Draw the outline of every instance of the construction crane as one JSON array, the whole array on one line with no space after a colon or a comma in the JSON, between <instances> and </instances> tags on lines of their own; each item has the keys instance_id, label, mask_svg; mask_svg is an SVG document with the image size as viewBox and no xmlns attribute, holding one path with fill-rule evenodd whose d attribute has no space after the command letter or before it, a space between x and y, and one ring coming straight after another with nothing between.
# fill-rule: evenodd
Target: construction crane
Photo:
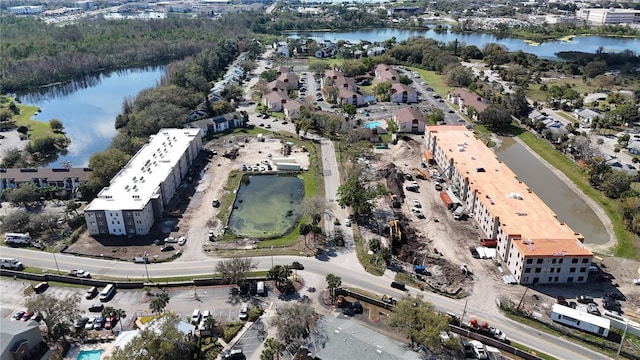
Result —
<instances>
[{"instance_id":1,"label":"construction crane","mask_svg":"<svg viewBox=\"0 0 640 360\"><path fill-rule=\"evenodd\" d=\"M439 181L443 180L443 175L454 165L449 165L448 167L443 170L443 171L438 174L438 179Z\"/></svg>"}]
</instances>

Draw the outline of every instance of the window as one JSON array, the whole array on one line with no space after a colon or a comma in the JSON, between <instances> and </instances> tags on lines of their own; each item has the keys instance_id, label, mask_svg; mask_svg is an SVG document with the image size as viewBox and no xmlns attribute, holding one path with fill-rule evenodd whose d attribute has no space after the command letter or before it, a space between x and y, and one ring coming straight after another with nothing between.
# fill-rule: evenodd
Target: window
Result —
<instances>
[{"instance_id":1,"label":"window","mask_svg":"<svg viewBox=\"0 0 640 360\"><path fill-rule=\"evenodd\" d=\"M563 259L559 259L558 262L560 264L564 263L563 262Z\"/></svg>"},{"instance_id":2,"label":"window","mask_svg":"<svg viewBox=\"0 0 640 360\"><path fill-rule=\"evenodd\" d=\"M541 272L541 268L535 268L535 273L540 273Z\"/></svg>"},{"instance_id":3,"label":"window","mask_svg":"<svg viewBox=\"0 0 640 360\"><path fill-rule=\"evenodd\" d=\"M569 277L567 280L568 283L572 283L574 278L573 277Z\"/></svg>"},{"instance_id":4,"label":"window","mask_svg":"<svg viewBox=\"0 0 640 360\"><path fill-rule=\"evenodd\" d=\"M584 277L580 276L579 278L578 276L578 282L583 282L584 281Z\"/></svg>"},{"instance_id":5,"label":"window","mask_svg":"<svg viewBox=\"0 0 640 360\"><path fill-rule=\"evenodd\" d=\"M583 267L579 269L579 272L583 273L586 272L586 268L584 267Z\"/></svg>"},{"instance_id":6,"label":"window","mask_svg":"<svg viewBox=\"0 0 640 360\"><path fill-rule=\"evenodd\" d=\"M555 282L558 282L559 278L559 277L556 276L554 279Z\"/></svg>"},{"instance_id":7,"label":"window","mask_svg":"<svg viewBox=\"0 0 640 360\"><path fill-rule=\"evenodd\" d=\"M582 261L582 263L588 263L589 259L587 258L583 258Z\"/></svg>"},{"instance_id":8,"label":"window","mask_svg":"<svg viewBox=\"0 0 640 360\"><path fill-rule=\"evenodd\" d=\"M536 263L538 264L542 264L543 263L543 259L539 258Z\"/></svg>"},{"instance_id":9,"label":"window","mask_svg":"<svg viewBox=\"0 0 640 360\"><path fill-rule=\"evenodd\" d=\"M558 259L552 259L552 264L555 264L557 260Z\"/></svg>"},{"instance_id":10,"label":"window","mask_svg":"<svg viewBox=\"0 0 640 360\"><path fill-rule=\"evenodd\" d=\"M527 264L532 264L533 263L533 259L527 259L527 263L526 261Z\"/></svg>"},{"instance_id":11,"label":"window","mask_svg":"<svg viewBox=\"0 0 640 360\"><path fill-rule=\"evenodd\" d=\"M552 282L553 280L552 276L551 278L550 276L548 279L548 282Z\"/></svg>"},{"instance_id":12,"label":"window","mask_svg":"<svg viewBox=\"0 0 640 360\"><path fill-rule=\"evenodd\" d=\"M524 273L530 273L531 269L532 268L525 268Z\"/></svg>"},{"instance_id":13,"label":"window","mask_svg":"<svg viewBox=\"0 0 640 360\"><path fill-rule=\"evenodd\" d=\"M577 258L573 258L575 259L572 259L572 264L574 264L578 263L578 259Z\"/></svg>"},{"instance_id":14,"label":"window","mask_svg":"<svg viewBox=\"0 0 640 360\"><path fill-rule=\"evenodd\" d=\"M554 273L555 268L550 268L550 272L553 273Z\"/></svg>"},{"instance_id":15,"label":"window","mask_svg":"<svg viewBox=\"0 0 640 360\"><path fill-rule=\"evenodd\" d=\"M571 273L575 273L576 269L575 267L571 267L569 272Z\"/></svg>"}]
</instances>

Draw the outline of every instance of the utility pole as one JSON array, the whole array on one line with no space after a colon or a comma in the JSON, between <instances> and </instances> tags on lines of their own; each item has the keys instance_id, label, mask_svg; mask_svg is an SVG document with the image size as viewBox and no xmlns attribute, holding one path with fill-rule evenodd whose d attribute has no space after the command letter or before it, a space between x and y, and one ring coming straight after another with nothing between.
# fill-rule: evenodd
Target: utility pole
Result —
<instances>
[{"instance_id":1,"label":"utility pole","mask_svg":"<svg viewBox=\"0 0 640 360\"><path fill-rule=\"evenodd\" d=\"M628 328L629 321L627 318L625 321L625 328L622 337L616 356L616 360L618 359L621 352L621 349L623 345L626 335Z\"/></svg>"},{"instance_id":2,"label":"utility pole","mask_svg":"<svg viewBox=\"0 0 640 360\"><path fill-rule=\"evenodd\" d=\"M524 298L529 288L527 287L524 292L516 309L516 311L519 311L520 310L520 306L522 305Z\"/></svg>"},{"instance_id":3,"label":"utility pole","mask_svg":"<svg viewBox=\"0 0 640 360\"><path fill-rule=\"evenodd\" d=\"M462 315L461 317L459 326L461 326L462 327L464 323L464 319L466 312L468 300L468 297L465 301L465 304Z\"/></svg>"},{"instance_id":4,"label":"utility pole","mask_svg":"<svg viewBox=\"0 0 640 360\"><path fill-rule=\"evenodd\" d=\"M145 270L147 278L147 279L150 283L150 277L148 271L147 265L148 259L148 255L146 251L145 250L144 256L144 260Z\"/></svg>"},{"instance_id":5,"label":"utility pole","mask_svg":"<svg viewBox=\"0 0 640 360\"><path fill-rule=\"evenodd\" d=\"M60 271L57 260L55 253L55 250L52 254L53 256L57 271L58 275L60 275Z\"/></svg>"}]
</instances>

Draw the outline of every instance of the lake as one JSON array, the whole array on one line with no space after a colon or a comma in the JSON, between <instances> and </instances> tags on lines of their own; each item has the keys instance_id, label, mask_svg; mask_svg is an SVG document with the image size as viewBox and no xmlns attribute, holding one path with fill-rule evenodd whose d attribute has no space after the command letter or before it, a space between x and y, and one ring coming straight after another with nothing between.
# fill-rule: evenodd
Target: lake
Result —
<instances>
[{"instance_id":1,"label":"lake","mask_svg":"<svg viewBox=\"0 0 640 360\"><path fill-rule=\"evenodd\" d=\"M395 37L397 41L402 41L415 36L422 36L447 43L456 40L471 45L475 45L481 49L488 43L497 43L503 45L510 51L516 51L521 50L528 53L534 54L539 57L557 59L556 53L562 51L579 51L593 53L601 47L607 52L618 52L628 49L636 52L640 47L640 38L615 38L595 36L578 36L569 41L553 41L545 42L539 45L533 45L521 39L511 38L497 38L494 34L480 33L437 33L431 30L385 29L375 29L339 32L287 32L292 36L305 36L317 40L329 40L333 41L342 40L353 42L363 40L371 42L379 42Z\"/></svg>"},{"instance_id":2,"label":"lake","mask_svg":"<svg viewBox=\"0 0 640 360\"><path fill-rule=\"evenodd\" d=\"M106 149L117 132L115 128L115 118L121 112L123 100L128 97L135 97L140 90L147 88L154 87L164 74L164 66L116 71L88 77L70 82L54 85L17 94L22 103L38 106L41 110L33 119L47 122L54 117L61 120L65 127L65 131L71 142L65 155L60 154L55 162L48 164L48 166L59 166L64 162L70 162L72 167L87 167L91 154Z\"/></svg>"}]
</instances>

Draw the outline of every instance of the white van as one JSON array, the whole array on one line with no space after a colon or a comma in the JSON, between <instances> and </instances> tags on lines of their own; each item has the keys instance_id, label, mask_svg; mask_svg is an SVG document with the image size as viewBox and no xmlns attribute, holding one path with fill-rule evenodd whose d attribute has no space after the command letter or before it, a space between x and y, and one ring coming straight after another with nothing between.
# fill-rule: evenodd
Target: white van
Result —
<instances>
[{"instance_id":1,"label":"white van","mask_svg":"<svg viewBox=\"0 0 640 360\"><path fill-rule=\"evenodd\" d=\"M101 302L105 302L110 300L113 296L115 293L115 285L113 284L108 284L100 293L99 298Z\"/></svg>"},{"instance_id":2,"label":"white van","mask_svg":"<svg viewBox=\"0 0 640 360\"><path fill-rule=\"evenodd\" d=\"M195 309L192 314L191 319L192 322L197 324L199 321L201 317L200 311L199 309Z\"/></svg>"},{"instance_id":3,"label":"white van","mask_svg":"<svg viewBox=\"0 0 640 360\"><path fill-rule=\"evenodd\" d=\"M265 285L263 281L259 281L257 284L257 289L256 291L258 295L260 295L264 296L265 294Z\"/></svg>"}]
</instances>

